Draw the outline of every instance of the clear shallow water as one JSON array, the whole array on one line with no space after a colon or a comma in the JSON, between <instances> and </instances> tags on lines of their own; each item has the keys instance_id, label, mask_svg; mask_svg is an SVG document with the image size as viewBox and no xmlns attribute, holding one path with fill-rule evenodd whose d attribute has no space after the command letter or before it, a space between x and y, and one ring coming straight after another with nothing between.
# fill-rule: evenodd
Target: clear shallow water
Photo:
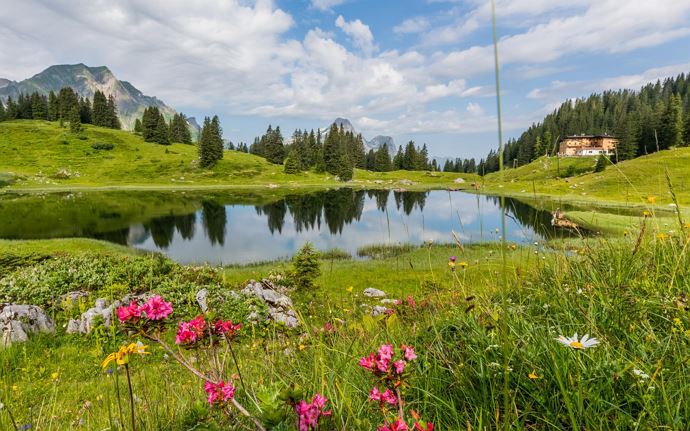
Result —
<instances>
[{"instance_id":1,"label":"clear shallow water","mask_svg":"<svg viewBox=\"0 0 690 431\"><path fill-rule=\"evenodd\" d=\"M436 191L422 192L366 191L341 189L269 199L264 196L240 196L231 194L189 195L182 193L137 192L90 195L52 194L26 201L0 201L0 209L16 218L0 227L0 238L23 238L86 237L102 239L151 251L159 251L182 263L245 263L268 260L291 255L308 240L319 249L341 248L354 254L359 246L376 243L409 243L420 244L425 241L451 242L453 230L463 242L494 241L500 239L501 211L499 198L458 192ZM507 240L515 242L527 242L568 233L554 231L550 225L550 214L512 199L506 199L507 217Z\"/></svg>"}]
</instances>

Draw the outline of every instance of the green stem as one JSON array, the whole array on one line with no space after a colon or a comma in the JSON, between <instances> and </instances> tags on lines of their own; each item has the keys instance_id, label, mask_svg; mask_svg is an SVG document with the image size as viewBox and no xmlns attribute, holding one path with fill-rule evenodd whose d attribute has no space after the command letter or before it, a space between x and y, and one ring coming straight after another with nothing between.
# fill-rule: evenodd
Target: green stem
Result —
<instances>
[{"instance_id":1,"label":"green stem","mask_svg":"<svg viewBox=\"0 0 690 431\"><path fill-rule=\"evenodd\" d=\"M5 404L5 409L7 412L11 422L15 430L17 430L19 429L17 425L13 415L10 408L9 409L9 404Z\"/></svg>"},{"instance_id":2,"label":"green stem","mask_svg":"<svg viewBox=\"0 0 690 431\"><path fill-rule=\"evenodd\" d=\"M130 374L128 364L125 364L125 369L127 378L128 386L130 401L130 407L131 419L132 431L136 431L135 411L133 393Z\"/></svg>"}]
</instances>

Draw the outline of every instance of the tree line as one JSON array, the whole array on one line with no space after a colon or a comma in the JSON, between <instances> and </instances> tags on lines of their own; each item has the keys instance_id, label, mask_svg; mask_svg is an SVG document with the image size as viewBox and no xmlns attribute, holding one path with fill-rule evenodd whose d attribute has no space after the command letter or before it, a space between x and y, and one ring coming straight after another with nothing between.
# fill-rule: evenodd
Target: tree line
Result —
<instances>
[{"instance_id":1,"label":"tree line","mask_svg":"<svg viewBox=\"0 0 690 431\"><path fill-rule=\"evenodd\" d=\"M352 179L355 168L381 172L396 170L437 170L436 161L429 162L426 144L421 147L415 146L414 142L408 143L404 150L401 146L392 158L388 147L385 143L375 150L371 149L367 152L362 135L345 130L342 125L333 123L327 132L322 134L321 130L295 130L289 142L285 142L279 126L274 129L270 124L265 134L256 138L249 148L250 153L264 158L273 164L283 164L285 173L294 174L310 170L320 173L324 172L337 176L342 182Z\"/></svg>"},{"instance_id":2,"label":"tree line","mask_svg":"<svg viewBox=\"0 0 690 431\"><path fill-rule=\"evenodd\" d=\"M506 167L520 166L546 155L555 155L558 151L558 140L566 136L581 134L611 134L620 140L615 156L612 158L614 162L626 160L673 147L690 145L690 75L681 74L677 76L645 85L639 91L627 90L613 90L591 95L589 97L565 102L552 113L546 116L542 122L532 125L517 139L508 140L504 148L504 163ZM479 164L478 169L480 174L499 171L499 153L493 149Z\"/></svg>"},{"instance_id":3,"label":"tree line","mask_svg":"<svg viewBox=\"0 0 690 431\"><path fill-rule=\"evenodd\" d=\"M80 132L82 124L88 124L115 129L121 129L121 123L118 116L114 97L111 95L107 97L102 92L97 90L94 94L93 100L80 96L70 87L64 87L56 94L51 90L47 95L36 92L29 94L20 93L15 102L12 97L8 97L4 105L0 100L0 121L22 119L41 120L65 122L69 122L71 132Z\"/></svg>"}]
</instances>

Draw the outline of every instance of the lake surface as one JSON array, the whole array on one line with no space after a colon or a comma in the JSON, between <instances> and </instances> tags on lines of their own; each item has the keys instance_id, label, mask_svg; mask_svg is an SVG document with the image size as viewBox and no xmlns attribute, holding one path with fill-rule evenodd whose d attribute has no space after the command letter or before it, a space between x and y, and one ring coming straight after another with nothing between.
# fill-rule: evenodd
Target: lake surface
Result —
<instances>
[{"instance_id":1,"label":"lake surface","mask_svg":"<svg viewBox=\"0 0 690 431\"><path fill-rule=\"evenodd\" d=\"M500 239L501 209L500 198L459 192L437 191L426 192L337 190L282 196L275 191L273 196L255 192L234 193L168 192L56 193L40 195L0 195L0 238L16 239L70 237L85 237L101 239L146 250L162 252L181 263L245 263L269 260L291 255L308 240L321 250L339 248L355 254L359 246L377 243L409 243L420 244L427 240L438 242L452 242L452 231L464 242L496 241ZM573 234L554 230L550 225L550 212L537 210L514 199L506 199L507 240L524 244L548 237Z\"/></svg>"}]
</instances>

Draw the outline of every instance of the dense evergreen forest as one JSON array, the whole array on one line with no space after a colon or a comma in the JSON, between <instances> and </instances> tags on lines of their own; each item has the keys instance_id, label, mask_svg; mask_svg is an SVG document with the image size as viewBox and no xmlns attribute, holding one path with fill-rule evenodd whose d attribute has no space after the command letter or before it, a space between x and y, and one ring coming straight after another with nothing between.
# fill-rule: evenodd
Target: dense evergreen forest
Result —
<instances>
[{"instance_id":1,"label":"dense evergreen forest","mask_svg":"<svg viewBox=\"0 0 690 431\"><path fill-rule=\"evenodd\" d=\"M524 165L543 155L554 155L557 151L558 140L565 136L579 134L609 134L619 138L620 142L614 162L626 160L675 146L687 146L690 142L690 75L682 74L674 78L670 78L646 85L638 91L626 90L613 90L591 95L589 97L565 102L552 113L546 116L542 122L531 126L517 139L508 141L504 149L504 163L507 168ZM499 166L498 152L492 150L477 166L478 173L482 174L497 171Z\"/></svg>"},{"instance_id":2,"label":"dense evergreen forest","mask_svg":"<svg viewBox=\"0 0 690 431\"><path fill-rule=\"evenodd\" d=\"M312 169L317 172L327 172L345 181L352 178L354 168L383 172L395 170L437 170L436 161L429 162L427 149L425 144L420 148L410 141L405 148L399 147L395 156L391 156L390 150L386 144L381 145L377 150L371 149L367 152L364 140L361 135L345 130L334 123L327 132L300 130L294 132L290 141L286 143L279 127L274 128L270 125L264 135L255 138L254 142L249 148L249 152L262 157L274 164L284 164L285 173L296 173Z\"/></svg>"},{"instance_id":3,"label":"dense evergreen forest","mask_svg":"<svg viewBox=\"0 0 690 431\"><path fill-rule=\"evenodd\" d=\"M102 127L121 129L121 124L118 116L114 98L112 96L106 97L101 91L96 91L92 101L84 97L80 97L71 87L64 87L56 95L52 90L47 96L36 92L29 94L20 94L16 101L9 96L4 105L0 100L0 121L6 120L27 119L69 122L72 131L79 131L81 124L91 124Z\"/></svg>"}]
</instances>

